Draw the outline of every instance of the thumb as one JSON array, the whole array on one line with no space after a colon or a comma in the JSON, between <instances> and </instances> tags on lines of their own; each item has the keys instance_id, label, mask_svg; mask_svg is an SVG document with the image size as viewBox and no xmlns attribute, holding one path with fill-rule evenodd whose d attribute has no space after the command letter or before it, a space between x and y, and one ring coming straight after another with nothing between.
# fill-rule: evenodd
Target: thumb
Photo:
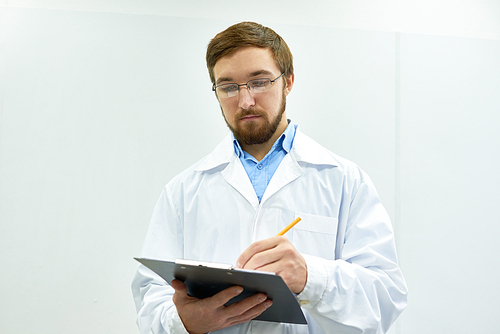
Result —
<instances>
[{"instance_id":1,"label":"thumb","mask_svg":"<svg viewBox=\"0 0 500 334\"><path fill-rule=\"evenodd\" d=\"M178 307L187 303L190 301L194 300L195 298L188 296L187 289L186 285L181 281L176 279L171 282L171 286L174 288L175 292L173 296L172 295L172 300L177 307Z\"/></svg>"},{"instance_id":2,"label":"thumb","mask_svg":"<svg viewBox=\"0 0 500 334\"><path fill-rule=\"evenodd\" d=\"M181 281L177 279L174 279L171 283L171 285L177 293L178 292L183 293L187 293L186 291L187 289L185 284Z\"/></svg>"}]
</instances>

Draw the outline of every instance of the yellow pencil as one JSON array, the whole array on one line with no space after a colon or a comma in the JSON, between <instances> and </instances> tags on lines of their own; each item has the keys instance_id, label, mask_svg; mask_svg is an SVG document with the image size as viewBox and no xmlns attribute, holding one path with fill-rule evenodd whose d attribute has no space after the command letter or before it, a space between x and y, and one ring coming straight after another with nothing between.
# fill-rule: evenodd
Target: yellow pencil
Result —
<instances>
[{"instance_id":1,"label":"yellow pencil","mask_svg":"<svg viewBox=\"0 0 500 334\"><path fill-rule=\"evenodd\" d=\"M295 225L302 219L299 217L298 216L295 220L286 227L280 232L276 235L278 236L282 236L283 235Z\"/></svg>"}]
</instances>

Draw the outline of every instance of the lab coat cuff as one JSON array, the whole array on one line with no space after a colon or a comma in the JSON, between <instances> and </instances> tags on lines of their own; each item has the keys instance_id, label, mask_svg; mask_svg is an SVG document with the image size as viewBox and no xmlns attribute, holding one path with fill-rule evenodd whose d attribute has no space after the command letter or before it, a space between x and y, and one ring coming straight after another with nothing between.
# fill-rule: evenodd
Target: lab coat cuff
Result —
<instances>
[{"instance_id":1,"label":"lab coat cuff","mask_svg":"<svg viewBox=\"0 0 500 334\"><path fill-rule=\"evenodd\" d=\"M171 306L167 311L167 325L170 330L171 333L188 334L189 334L184 325L179 315L175 306Z\"/></svg>"},{"instance_id":2,"label":"lab coat cuff","mask_svg":"<svg viewBox=\"0 0 500 334\"><path fill-rule=\"evenodd\" d=\"M307 269L307 281L304 290L296 297L300 305L305 309L312 309L321 300L327 288L328 276L324 263L325 260L321 258L305 254L301 254L306 261Z\"/></svg>"}]
</instances>

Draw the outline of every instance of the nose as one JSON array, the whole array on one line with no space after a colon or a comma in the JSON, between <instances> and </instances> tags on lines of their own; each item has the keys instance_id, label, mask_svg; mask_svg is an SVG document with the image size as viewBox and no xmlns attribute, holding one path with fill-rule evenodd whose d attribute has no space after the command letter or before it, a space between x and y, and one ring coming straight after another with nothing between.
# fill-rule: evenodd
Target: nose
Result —
<instances>
[{"instance_id":1,"label":"nose","mask_svg":"<svg viewBox=\"0 0 500 334\"><path fill-rule=\"evenodd\" d=\"M254 106L255 102L254 98L247 86L241 86L239 91L238 98L238 106L243 109L248 109L253 106Z\"/></svg>"}]
</instances>

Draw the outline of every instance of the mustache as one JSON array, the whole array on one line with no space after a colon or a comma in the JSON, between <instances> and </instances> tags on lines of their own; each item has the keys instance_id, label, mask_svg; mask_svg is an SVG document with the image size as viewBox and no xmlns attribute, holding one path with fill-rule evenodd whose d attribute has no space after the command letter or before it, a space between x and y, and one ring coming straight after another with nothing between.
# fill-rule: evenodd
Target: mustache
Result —
<instances>
[{"instance_id":1,"label":"mustache","mask_svg":"<svg viewBox=\"0 0 500 334\"><path fill-rule=\"evenodd\" d=\"M234 116L239 119L243 117L250 116L265 116L265 113L257 110L254 110L242 109Z\"/></svg>"}]
</instances>

